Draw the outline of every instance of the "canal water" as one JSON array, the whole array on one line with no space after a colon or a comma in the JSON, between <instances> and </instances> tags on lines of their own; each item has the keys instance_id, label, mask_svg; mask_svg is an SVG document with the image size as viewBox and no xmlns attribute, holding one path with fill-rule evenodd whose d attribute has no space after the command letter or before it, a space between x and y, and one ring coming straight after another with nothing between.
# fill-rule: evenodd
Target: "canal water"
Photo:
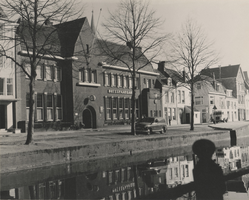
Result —
<instances>
[{"instance_id":1,"label":"canal water","mask_svg":"<svg viewBox=\"0 0 249 200\"><path fill-rule=\"evenodd\" d=\"M193 169L197 159L192 153L190 145L183 148L178 148L149 152L105 159L93 160L35 169L1 174L1 199L90 199L113 200L147 199L161 190L173 191L169 199L196 199L194 191L188 191L183 194L173 190L183 185L190 184L193 180ZM224 174L232 173L240 169L246 169L249 165L249 146L218 146L212 158L222 167ZM244 174L226 182L226 187L227 191L224 195L224 200L241 199L249 199L249 171L245 172Z\"/></svg>"}]
</instances>

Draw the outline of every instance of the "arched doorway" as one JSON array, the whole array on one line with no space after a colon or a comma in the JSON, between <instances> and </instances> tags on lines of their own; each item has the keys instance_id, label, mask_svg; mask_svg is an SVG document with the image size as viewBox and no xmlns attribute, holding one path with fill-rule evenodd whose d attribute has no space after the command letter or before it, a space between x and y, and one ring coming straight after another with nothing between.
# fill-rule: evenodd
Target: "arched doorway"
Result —
<instances>
[{"instance_id":1,"label":"arched doorway","mask_svg":"<svg viewBox=\"0 0 249 200\"><path fill-rule=\"evenodd\" d=\"M85 126L85 128L96 128L96 113L93 107L89 106L84 110L83 111L82 115L83 123Z\"/></svg>"}]
</instances>

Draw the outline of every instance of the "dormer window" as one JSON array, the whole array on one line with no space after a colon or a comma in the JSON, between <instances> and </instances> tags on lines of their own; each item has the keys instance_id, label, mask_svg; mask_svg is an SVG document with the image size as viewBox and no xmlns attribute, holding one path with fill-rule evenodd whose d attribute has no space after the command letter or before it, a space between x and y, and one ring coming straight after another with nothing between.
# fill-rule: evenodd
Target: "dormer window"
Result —
<instances>
[{"instance_id":1,"label":"dormer window","mask_svg":"<svg viewBox=\"0 0 249 200\"><path fill-rule=\"evenodd\" d=\"M220 89L220 84L217 84L216 86L216 90L219 91Z\"/></svg>"},{"instance_id":2,"label":"dormer window","mask_svg":"<svg viewBox=\"0 0 249 200\"><path fill-rule=\"evenodd\" d=\"M167 81L168 85L168 86L172 86L172 79L169 77Z\"/></svg>"},{"instance_id":3,"label":"dormer window","mask_svg":"<svg viewBox=\"0 0 249 200\"><path fill-rule=\"evenodd\" d=\"M197 89L201 89L201 83L197 83Z\"/></svg>"}]
</instances>

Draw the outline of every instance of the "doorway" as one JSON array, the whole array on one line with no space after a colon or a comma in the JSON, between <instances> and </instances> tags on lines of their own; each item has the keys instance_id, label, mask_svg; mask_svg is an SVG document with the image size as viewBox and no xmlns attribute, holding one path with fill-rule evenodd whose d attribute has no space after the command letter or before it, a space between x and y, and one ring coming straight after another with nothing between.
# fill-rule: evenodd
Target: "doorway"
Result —
<instances>
[{"instance_id":1,"label":"doorway","mask_svg":"<svg viewBox=\"0 0 249 200\"><path fill-rule=\"evenodd\" d=\"M6 127L6 106L4 105L0 105L0 129L5 129Z\"/></svg>"},{"instance_id":2,"label":"doorway","mask_svg":"<svg viewBox=\"0 0 249 200\"><path fill-rule=\"evenodd\" d=\"M96 128L96 112L93 107L89 106L83 111L82 118L83 120L84 128Z\"/></svg>"}]
</instances>

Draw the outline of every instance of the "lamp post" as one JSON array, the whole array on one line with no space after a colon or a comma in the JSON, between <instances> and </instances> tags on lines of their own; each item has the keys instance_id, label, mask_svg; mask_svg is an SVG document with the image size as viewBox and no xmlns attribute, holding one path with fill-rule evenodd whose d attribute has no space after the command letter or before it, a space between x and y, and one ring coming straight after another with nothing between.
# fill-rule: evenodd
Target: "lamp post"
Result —
<instances>
[{"instance_id":1,"label":"lamp post","mask_svg":"<svg viewBox=\"0 0 249 200\"><path fill-rule=\"evenodd\" d=\"M154 94L155 100L154 98L155 109L154 116L157 117L157 93Z\"/></svg>"},{"instance_id":2,"label":"lamp post","mask_svg":"<svg viewBox=\"0 0 249 200\"><path fill-rule=\"evenodd\" d=\"M216 109L217 111L217 108L214 104L213 111L213 123L216 124L216 119L214 117L214 113Z\"/></svg>"}]
</instances>

